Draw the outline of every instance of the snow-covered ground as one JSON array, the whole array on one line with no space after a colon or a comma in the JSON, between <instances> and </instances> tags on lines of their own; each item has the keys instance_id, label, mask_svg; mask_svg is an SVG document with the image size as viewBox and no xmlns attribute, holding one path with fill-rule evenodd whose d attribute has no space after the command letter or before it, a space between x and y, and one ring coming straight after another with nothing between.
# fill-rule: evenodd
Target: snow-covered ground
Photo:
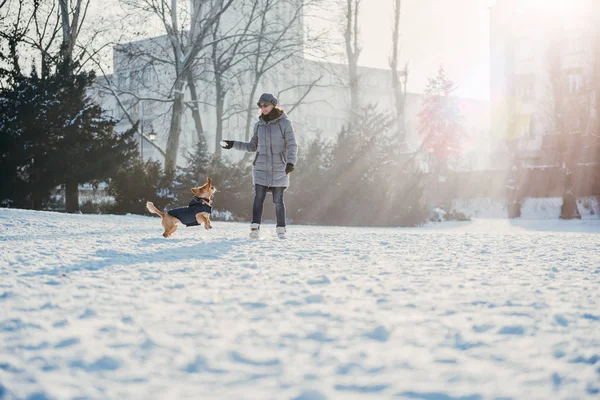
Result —
<instances>
[{"instance_id":1,"label":"snow-covered ground","mask_svg":"<svg viewBox=\"0 0 600 400\"><path fill-rule=\"evenodd\" d=\"M158 217L79 215L0 209L0 398L63 399L347 399L390 398L436 400L469 399L568 399L600 397L600 220L567 221L487 220L426 226L418 229L389 229L289 226L289 241L277 240L272 226L264 226L264 238L255 242L247 238L248 224L214 222L214 230L181 227L172 239L163 239Z\"/></svg>"}]
</instances>

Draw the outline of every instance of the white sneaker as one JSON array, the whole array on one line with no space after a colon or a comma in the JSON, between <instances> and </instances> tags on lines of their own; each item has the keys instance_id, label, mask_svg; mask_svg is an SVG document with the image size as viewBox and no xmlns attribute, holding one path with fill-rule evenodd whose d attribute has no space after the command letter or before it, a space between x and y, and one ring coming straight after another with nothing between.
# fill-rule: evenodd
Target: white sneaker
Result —
<instances>
[{"instance_id":1,"label":"white sneaker","mask_svg":"<svg viewBox=\"0 0 600 400\"><path fill-rule=\"evenodd\" d=\"M251 226L250 238L255 239L259 239L260 235L260 224L254 223L252 223Z\"/></svg>"},{"instance_id":2,"label":"white sneaker","mask_svg":"<svg viewBox=\"0 0 600 400\"><path fill-rule=\"evenodd\" d=\"M276 230L277 234L279 239L287 239L286 232L286 228L284 227L277 227Z\"/></svg>"}]
</instances>

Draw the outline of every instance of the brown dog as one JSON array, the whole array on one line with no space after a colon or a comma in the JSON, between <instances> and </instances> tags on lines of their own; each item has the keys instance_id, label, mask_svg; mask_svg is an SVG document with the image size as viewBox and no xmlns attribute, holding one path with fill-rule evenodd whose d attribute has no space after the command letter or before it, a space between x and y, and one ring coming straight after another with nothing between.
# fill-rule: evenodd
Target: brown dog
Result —
<instances>
[{"instance_id":1,"label":"brown dog","mask_svg":"<svg viewBox=\"0 0 600 400\"><path fill-rule=\"evenodd\" d=\"M196 226L204 223L205 230L211 229L210 217L212 209L212 199L217 189L212 185L211 178L207 178L207 183L201 186L191 189L194 196L188 207L175 208L164 213L157 209L152 202L147 202L146 205L149 212L157 214L161 217L161 222L164 229L163 237L168 238L175 232L179 223L189 226Z\"/></svg>"}]
</instances>

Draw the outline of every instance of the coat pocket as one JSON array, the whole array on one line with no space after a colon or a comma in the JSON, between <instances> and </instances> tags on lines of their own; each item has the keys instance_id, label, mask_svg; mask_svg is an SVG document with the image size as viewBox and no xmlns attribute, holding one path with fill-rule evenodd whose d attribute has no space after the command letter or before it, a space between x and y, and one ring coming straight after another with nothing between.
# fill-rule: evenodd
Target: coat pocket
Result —
<instances>
[{"instance_id":1,"label":"coat pocket","mask_svg":"<svg viewBox=\"0 0 600 400\"><path fill-rule=\"evenodd\" d=\"M252 164L254 166L256 166L256 164L259 154L258 150L256 153L256 155Z\"/></svg>"},{"instance_id":2,"label":"coat pocket","mask_svg":"<svg viewBox=\"0 0 600 400\"><path fill-rule=\"evenodd\" d=\"M287 163L287 161L285 157L284 152L280 152L280 156L283 163L285 166Z\"/></svg>"}]
</instances>

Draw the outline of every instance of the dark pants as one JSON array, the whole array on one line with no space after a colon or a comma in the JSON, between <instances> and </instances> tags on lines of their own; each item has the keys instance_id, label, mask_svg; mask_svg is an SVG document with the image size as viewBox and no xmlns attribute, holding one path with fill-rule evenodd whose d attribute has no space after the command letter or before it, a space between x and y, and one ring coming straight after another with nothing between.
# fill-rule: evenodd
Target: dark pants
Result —
<instances>
[{"instance_id":1,"label":"dark pants","mask_svg":"<svg viewBox=\"0 0 600 400\"><path fill-rule=\"evenodd\" d=\"M261 224L264 202L268 191L271 191L273 196L273 200L275 207L277 223L277 227L286 227L286 214L284 200L284 195L285 187L268 187L261 185L255 184L255 196L253 208L253 216L252 223Z\"/></svg>"}]
</instances>

